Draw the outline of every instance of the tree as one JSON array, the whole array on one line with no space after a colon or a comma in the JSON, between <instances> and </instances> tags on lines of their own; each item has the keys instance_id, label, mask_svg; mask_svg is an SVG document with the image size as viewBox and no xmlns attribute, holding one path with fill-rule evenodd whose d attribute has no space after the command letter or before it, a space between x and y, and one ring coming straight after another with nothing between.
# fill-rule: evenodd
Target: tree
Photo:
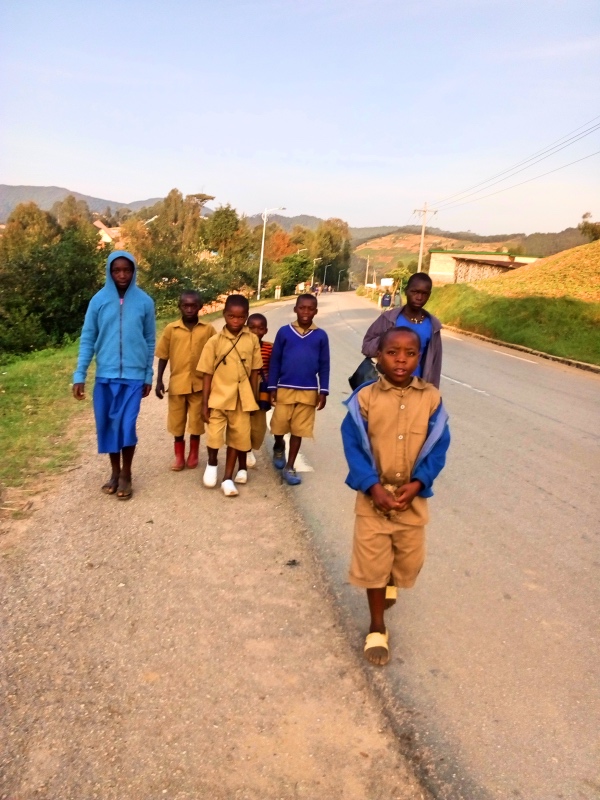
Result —
<instances>
[{"instance_id":1,"label":"tree","mask_svg":"<svg viewBox=\"0 0 600 800\"><path fill-rule=\"evenodd\" d=\"M591 222L591 212L587 212L582 215L582 221L578 226L578 230L591 241L595 241L600 240L600 222Z\"/></svg>"},{"instance_id":2,"label":"tree","mask_svg":"<svg viewBox=\"0 0 600 800\"><path fill-rule=\"evenodd\" d=\"M313 262L307 255L300 253L285 256L275 268L275 274L270 283L274 285L281 285L283 295L293 294L296 286L300 283L305 282L310 278L313 266Z\"/></svg>"},{"instance_id":3,"label":"tree","mask_svg":"<svg viewBox=\"0 0 600 800\"><path fill-rule=\"evenodd\" d=\"M64 200L55 202L51 208L50 213L57 221L62 228L73 222L92 222L92 216L86 202L82 200L78 200L72 195L68 195Z\"/></svg>"},{"instance_id":4,"label":"tree","mask_svg":"<svg viewBox=\"0 0 600 800\"><path fill-rule=\"evenodd\" d=\"M89 222L73 213L74 206L67 203L69 221L63 229L55 219L32 203L18 205L9 218L4 234L0 242L0 279L3 289L0 307L0 348L10 352L20 352L61 342L65 336L73 336L80 329L88 302L103 281L103 264L106 257L106 249L99 249L97 231Z\"/></svg>"}]
</instances>

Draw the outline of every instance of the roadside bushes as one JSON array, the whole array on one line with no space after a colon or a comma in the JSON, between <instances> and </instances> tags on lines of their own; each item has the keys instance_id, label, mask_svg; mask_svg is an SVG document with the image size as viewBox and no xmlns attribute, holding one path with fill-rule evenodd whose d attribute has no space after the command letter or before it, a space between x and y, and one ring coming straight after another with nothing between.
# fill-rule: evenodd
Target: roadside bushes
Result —
<instances>
[{"instance_id":1,"label":"roadside bushes","mask_svg":"<svg viewBox=\"0 0 600 800\"><path fill-rule=\"evenodd\" d=\"M19 205L10 217L0 243L0 357L64 343L77 335L81 327L89 299L103 284L107 249L98 249L97 230L85 220L71 220L63 227L49 214L40 210L34 203Z\"/></svg>"},{"instance_id":2,"label":"roadside bushes","mask_svg":"<svg viewBox=\"0 0 600 800\"><path fill-rule=\"evenodd\" d=\"M546 297L542 296L512 297L493 295L467 284L453 284L434 288L427 309L440 318L443 323L504 341L520 345L559 356L596 364L600 364L600 303L588 302L568 297Z\"/></svg>"}]
</instances>

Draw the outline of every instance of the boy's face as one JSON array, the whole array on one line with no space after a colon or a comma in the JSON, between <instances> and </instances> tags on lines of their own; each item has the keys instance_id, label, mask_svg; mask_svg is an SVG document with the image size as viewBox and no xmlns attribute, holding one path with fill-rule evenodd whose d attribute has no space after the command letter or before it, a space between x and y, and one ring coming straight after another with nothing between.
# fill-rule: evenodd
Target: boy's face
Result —
<instances>
[{"instance_id":1,"label":"boy's face","mask_svg":"<svg viewBox=\"0 0 600 800\"><path fill-rule=\"evenodd\" d=\"M316 299L314 300L307 298L303 298L296 303L294 310L297 316L297 320L301 327L306 328L310 327L318 311Z\"/></svg>"},{"instance_id":2,"label":"boy's face","mask_svg":"<svg viewBox=\"0 0 600 800\"><path fill-rule=\"evenodd\" d=\"M117 288L121 290L126 290L129 286L132 280L134 271L133 266L127 258L120 257L113 260L110 267L110 273Z\"/></svg>"},{"instance_id":3,"label":"boy's face","mask_svg":"<svg viewBox=\"0 0 600 800\"><path fill-rule=\"evenodd\" d=\"M388 335L383 348L377 355L380 370L392 385L404 388L410 384L413 373L417 367L419 361L420 343L416 334L401 331Z\"/></svg>"},{"instance_id":4,"label":"boy's face","mask_svg":"<svg viewBox=\"0 0 600 800\"><path fill-rule=\"evenodd\" d=\"M411 308L420 309L425 306L431 294L431 288L427 281L417 280L412 283L406 290L407 303Z\"/></svg>"},{"instance_id":5,"label":"boy's face","mask_svg":"<svg viewBox=\"0 0 600 800\"><path fill-rule=\"evenodd\" d=\"M254 319L250 318L248 322L248 326L251 332L257 336L261 340L266 334L268 330L264 322L260 319Z\"/></svg>"},{"instance_id":6,"label":"boy's face","mask_svg":"<svg viewBox=\"0 0 600 800\"><path fill-rule=\"evenodd\" d=\"M223 314L227 328L232 334L236 335L240 333L246 322L248 315L246 310L241 306L231 306L224 310Z\"/></svg>"},{"instance_id":7,"label":"boy's face","mask_svg":"<svg viewBox=\"0 0 600 800\"><path fill-rule=\"evenodd\" d=\"M190 322L197 320L199 311L201 307L199 300L195 295L185 295L179 299L179 308L184 322Z\"/></svg>"}]
</instances>

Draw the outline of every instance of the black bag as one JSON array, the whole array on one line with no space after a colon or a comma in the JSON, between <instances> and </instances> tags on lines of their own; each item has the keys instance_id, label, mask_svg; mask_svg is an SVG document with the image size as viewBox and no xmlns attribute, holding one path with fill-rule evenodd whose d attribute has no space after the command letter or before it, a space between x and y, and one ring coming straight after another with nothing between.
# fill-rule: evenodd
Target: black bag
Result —
<instances>
[{"instance_id":1,"label":"black bag","mask_svg":"<svg viewBox=\"0 0 600 800\"><path fill-rule=\"evenodd\" d=\"M366 382L375 380L380 376L371 358L365 357L353 374L348 380L353 391Z\"/></svg>"}]
</instances>

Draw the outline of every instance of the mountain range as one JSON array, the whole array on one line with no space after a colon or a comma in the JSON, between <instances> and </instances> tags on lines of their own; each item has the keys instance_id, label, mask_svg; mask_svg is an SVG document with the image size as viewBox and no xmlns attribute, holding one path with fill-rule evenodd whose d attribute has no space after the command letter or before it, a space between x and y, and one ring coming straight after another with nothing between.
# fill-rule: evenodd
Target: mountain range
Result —
<instances>
[{"instance_id":1,"label":"mountain range","mask_svg":"<svg viewBox=\"0 0 600 800\"><path fill-rule=\"evenodd\" d=\"M15 186L0 184L0 222L5 222L14 208L20 203L34 201L42 210L50 210L55 202L63 200L69 195L86 202L91 211L102 213L108 208L113 212L120 208L128 208L134 211L151 206L163 199L157 197L125 203L90 196L61 187ZM480 236L471 232L450 232L435 228L428 228L429 235L467 242L494 243L503 243L510 241L512 245L521 245L525 252L541 256L549 255L588 242L576 228L569 228L559 233L537 233L526 236L522 233L499 234L488 236ZM368 241L394 234L420 234L420 226L376 226L374 227L353 227L349 228L354 247L358 246ZM296 224L313 230L324 220L317 217L303 214L291 217L274 214L269 217L269 221L278 223L283 229L290 232ZM247 221L251 226L262 225L263 221L260 213L247 217ZM206 206L204 212L207 216L213 212Z\"/></svg>"}]
</instances>

